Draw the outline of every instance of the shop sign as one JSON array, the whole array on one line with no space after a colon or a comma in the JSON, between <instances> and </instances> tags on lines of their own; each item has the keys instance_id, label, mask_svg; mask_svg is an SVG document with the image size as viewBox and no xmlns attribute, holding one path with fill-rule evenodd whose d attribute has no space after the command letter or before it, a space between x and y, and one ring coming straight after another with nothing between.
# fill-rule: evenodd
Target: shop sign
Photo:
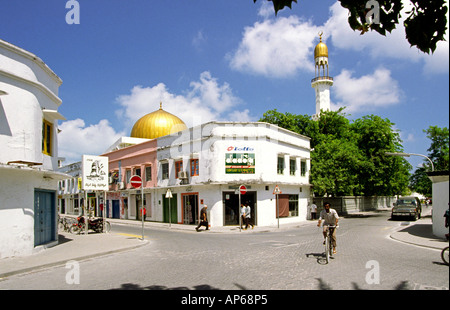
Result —
<instances>
[{"instance_id":1,"label":"shop sign","mask_svg":"<svg viewBox=\"0 0 450 310\"><path fill-rule=\"evenodd\" d=\"M225 174L255 174L255 153L227 153L225 161Z\"/></svg>"},{"instance_id":2,"label":"shop sign","mask_svg":"<svg viewBox=\"0 0 450 310\"><path fill-rule=\"evenodd\" d=\"M81 186L83 190L100 190L107 191L109 186L108 181L108 157L102 156L83 155L82 158L82 186Z\"/></svg>"}]
</instances>

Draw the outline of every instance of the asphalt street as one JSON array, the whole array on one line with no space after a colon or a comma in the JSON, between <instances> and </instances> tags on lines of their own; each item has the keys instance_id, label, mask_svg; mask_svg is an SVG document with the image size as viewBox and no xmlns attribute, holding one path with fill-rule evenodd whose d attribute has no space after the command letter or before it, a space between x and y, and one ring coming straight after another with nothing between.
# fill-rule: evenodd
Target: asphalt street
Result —
<instances>
[{"instance_id":1,"label":"asphalt street","mask_svg":"<svg viewBox=\"0 0 450 310\"><path fill-rule=\"evenodd\" d=\"M393 240L388 236L395 230L409 223L390 220L389 212L381 212L367 217L341 218L337 234L338 241L337 256L328 264L324 261L321 229L312 222L287 230L252 233L245 231L235 234L201 232L146 229L145 234L148 244L132 250L84 260L71 265L55 267L12 276L0 281L0 289L93 289L188 290L206 289L229 290L332 290L400 290L423 289L449 289L449 267L441 263L439 250L415 246ZM126 234L133 238L141 234L140 228L136 226L113 224L112 232Z\"/></svg>"}]
</instances>

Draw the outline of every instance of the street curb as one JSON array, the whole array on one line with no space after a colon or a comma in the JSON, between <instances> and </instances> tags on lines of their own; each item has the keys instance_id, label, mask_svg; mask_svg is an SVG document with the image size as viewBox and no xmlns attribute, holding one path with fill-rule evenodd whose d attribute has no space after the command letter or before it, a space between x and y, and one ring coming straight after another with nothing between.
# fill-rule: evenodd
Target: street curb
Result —
<instances>
[{"instance_id":1,"label":"street curb","mask_svg":"<svg viewBox=\"0 0 450 310\"><path fill-rule=\"evenodd\" d=\"M122 252L138 248L149 244L150 242L148 240L144 240L142 244L135 245L118 249L112 250L107 251L73 258L60 260L58 261L45 264L26 268L18 270L8 272L0 274L0 282L4 278L15 275L29 272L33 272L52 267L63 265L70 261L80 261L89 259L102 256L109 255L109 254Z\"/></svg>"}]
</instances>

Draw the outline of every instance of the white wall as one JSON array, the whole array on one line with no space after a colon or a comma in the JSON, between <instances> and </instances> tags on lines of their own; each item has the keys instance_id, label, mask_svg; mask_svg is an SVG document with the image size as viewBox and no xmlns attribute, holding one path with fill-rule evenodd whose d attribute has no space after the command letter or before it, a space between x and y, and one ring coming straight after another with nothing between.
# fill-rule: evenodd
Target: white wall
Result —
<instances>
[{"instance_id":1,"label":"white wall","mask_svg":"<svg viewBox=\"0 0 450 310\"><path fill-rule=\"evenodd\" d=\"M0 258L29 255L39 249L34 249L34 189L41 189L56 190L58 179L44 177L44 172L40 171L35 171L29 168L10 168L0 167L0 198Z\"/></svg>"},{"instance_id":2,"label":"white wall","mask_svg":"<svg viewBox=\"0 0 450 310\"><path fill-rule=\"evenodd\" d=\"M445 234L449 232L449 228L445 228L445 220L443 216L445 212L449 207L449 186L448 175L447 177L447 181L437 182L433 182L432 187L432 208L433 206L432 215L432 220L433 234L441 238L445 238Z\"/></svg>"}]
</instances>

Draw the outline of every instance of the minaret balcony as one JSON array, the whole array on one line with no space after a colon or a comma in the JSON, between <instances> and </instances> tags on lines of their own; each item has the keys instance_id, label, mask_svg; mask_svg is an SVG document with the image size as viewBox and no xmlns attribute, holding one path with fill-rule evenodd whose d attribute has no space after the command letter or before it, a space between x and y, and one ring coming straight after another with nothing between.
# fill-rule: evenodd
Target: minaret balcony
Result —
<instances>
[{"instance_id":1,"label":"minaret balcony","mask_svg":"<svg viewBox=\"0 0 450 310\"><path fill-rule=\"evenodd\" d=\"M326 81L333 81L333 77L327 76L318 76L320 77L316 77L311 80L311 83L315 83L314 82L323 80Z\"/></svg>"}]
</instances>

